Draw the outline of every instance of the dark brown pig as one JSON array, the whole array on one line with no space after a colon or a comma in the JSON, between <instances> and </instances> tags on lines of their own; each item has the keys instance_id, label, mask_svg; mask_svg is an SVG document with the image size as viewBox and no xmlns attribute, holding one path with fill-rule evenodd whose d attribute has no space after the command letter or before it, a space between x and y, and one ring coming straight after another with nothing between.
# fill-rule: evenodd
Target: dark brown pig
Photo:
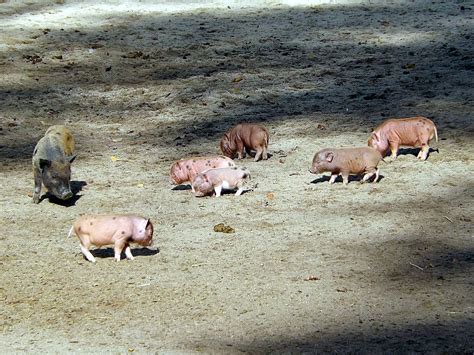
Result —
<instances>
[{"instance_id":1,"label":"dark brown pig","mask_svg":"<svg viewBox=\"0 0 474 355\"><path fill-rule=\"evenodd\" d=\"M348 183L349 174L364 175L362 182L366 181L375 175L374 182L377 182L379 175L379 169L376 167L382 158L381 154L373 148L367 147L361 147L363 148L327 149L323 149L315 154L310 172L314 174L322 173L327 171L331 172L330 184L334 183L338 175L342 175L344 185Z\"/></svg>"},{"instance_id":2,"label":"dark brown pig","mask_svg":"<svg viewBox=\"0 0 474 355\"><path fill-rule=\"evenodd\" d=\"M116 261L120 261L121 253L125 248L125 254L128 260L134 260L130 247L130 243L136 243L145 246L152 246L153 226L150 220L139 216L129 215L85 215L78 218L69 231L69 237L73 232L79 237L81 250L85 257L91 262L95 262L94 256L90 253L89 249L91 245L100 246L114 244L114 256Z\"/></svg>"},{"instance_id":3,"label":"dark brown pig","mask_svg":"<svg viewBox=\"0 0 474 355\"><path fill-rule=\"evenodd\" d=\"M216 196L220 196L223 189L229 190L233 190L237 189L236 196L239 196L243 191L245 182L250 179L250 174L247 169L238 167L229 167L227 168L217 168L208 170L196 176L193 182L193 188L195 192L195 196L200 197L210 195L215 192Z\"/></svg>"},{"instance_id":4,"label":"dark brown pig","mask_svg":"<svg viewBox=\"0 0 474 355\"><path fill-rule=\"evenodd\" d=\"M73 196L70 185L71 169L71 164L77 156L73 155L75 143L74 139L70 130L64 126L60 125L50 126L43 137L39 140L34 150L32 161L35 187L33 197L33 203L39 203L42 184L48 189L49 193L62 200L67 200Z\"/></svg>"},{"instance_id":5,"label":"dark brown pig","mask_svg":"<svg viewBox=\"0 0 474 355\"><path fill-rule=\"evenodd\" d=\"M171 184L176 185L187 183L191 183L198 174L204 171L213 168L232 167L236 165L233 160L227 157L221 156L203 156L201 157L193 157L186 159L182 159L174 163L171 167L169 180Z\"/></svg>"},{"instance_id":6,"label":"dark brown pig","mask_svg":"<svg viewBox=\"0 0 474 355\"><path fill-rule=\"evenodd\" d=\"M221 150L225 156L233 158L237 155L238 160L244 158L246 153L250 154L251 150L256 152L255 161L257 161L261 158L265 160L268 159L267 151L269 139L269 132L263 125L248 123L241 123L230 129L225 133L221 140L220 145Z\"/></svg>"},{"instance_id":7,"label":"dark brown pig","mask_svg":"<svg viewBox=\"0 0 474 355\"><path fill-rule=\"evenodd\" d=\"M429 151L429 141L435 138L438 142L437 130L435 124L430 120L424 117L418 117L395 119L388 119L378 126L372 133L368 141L368 146L375 148L384 156L390 151L392 159L396 159L399 146L408 146L421 148L417 158L423 160L427 159Z\"/></svg>"}]
</instances>

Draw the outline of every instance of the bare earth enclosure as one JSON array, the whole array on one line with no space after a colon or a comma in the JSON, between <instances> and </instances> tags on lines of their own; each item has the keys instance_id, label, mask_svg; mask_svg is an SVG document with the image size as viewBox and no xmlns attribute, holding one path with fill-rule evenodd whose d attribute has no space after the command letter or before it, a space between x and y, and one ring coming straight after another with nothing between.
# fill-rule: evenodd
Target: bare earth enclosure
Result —
<instances>
[{"instance_id":1,"label":"bare earth enclosure","mask_svg":"<svg viewBox=\"0 0 474 355\"><path fill-rule=\"evenodd\" d=\"M295 3L272 1L55 1L0 1L0 182L2 187L0 218L0 353L60 353L245 353L386 352L472 353L474 349L473 126L473 4L468 1L380 1L322 4L312 1ZM424 163L416 159L417 149L403 149L397 161L380 164L382 181L362 185L354 176L348 186L328 184L328 176L308 173L314 152L327 147L365 146L371 129L386 118L423 115L436 122L440 139ZM251 158L236 162L252 172L251 189L241 196L195 198L188 188L173 189L167 180L172 162L186 156L219 153L218 143L223 132L238 122L260 122L270 130L270 160L255 163ZM83 259L77 238L66 238L75 218L85 213L138 213L151 219L155 226L155 247L133 247L135 260L114 262L112 248L94 250L95 265ZM44 198L38 206L32 203L33 182L30 160L34 146L52 124L65 124L74 132L78 156L71 169L75 197L68 204ZM220 223L233 227L236 233L217 233L212 228Z\"/></svg>"}]
</instances>

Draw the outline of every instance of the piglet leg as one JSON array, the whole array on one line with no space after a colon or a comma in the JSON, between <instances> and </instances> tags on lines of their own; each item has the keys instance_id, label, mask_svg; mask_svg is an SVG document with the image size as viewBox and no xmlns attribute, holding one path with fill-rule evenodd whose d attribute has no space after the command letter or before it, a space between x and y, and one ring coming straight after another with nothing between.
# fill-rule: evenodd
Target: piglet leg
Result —
<instances>
[{"instance_id":1,"label":"piglet leg","mask_svg":"<svg viewBox=\"0 0 474 355\"><path fill-rule=\"evenodd\" d=\"M418 154L417 158L422 160L426 160L428 156L429 148L430 147L426 144L424 144L421 149L419 153Z\"/></svg>"},{"instance_id":2,"label":"piglet leg","mask_svg":"<svg viewBox=\"0 0 474 355\"><path fill-rule=\"evenodd\" d=\"M375 170L369 172L365 174L362 180L361 179L361 183L367 182L371 177L375 175L374 183L375 181L376 183L379 177L379 169L375 169Z\"/></svg>"},{"instance_id":3,"label":"piglet leg","mask_svg":"<svg viewBox=\"0 0 474 355\"><path fill-rule=\"evenodd\" d=\"M236 193L235 192L235 196L240 196L242 193L244 189L243 187L243 183L241 182L240 181L237 185L238 189Z\"/></svg>"},{"instance_id":4,"label":"piglet leg","mask_svg":"<svg viewBox=\"0 0 474 355\"><path fill-rule=\"evenodd\" d=\"M120 240L121 241L116 241L114 245L114 257L117 262L120 261L121 257L121 253L125 246L125 244L124 242Z\"/></svg>"},{"instance_id":5,"label":"piglet leg","mask_svg":"<svg viewBox=\"0 0 474 355\"><path fill-rule=\"evenodd\" d=\"M245 158L246 155L245 152L244 146L242 142L240 141L236 143L237 147L237 159L240 159L238 160Z\"/></svg>"},{"instance_id":6,"label":"piglet leg","mask_svg":"<svg viewBox=\"0 0 474 355\"><path fill-rule=\"evenodd\" d=\"M125 254L127 258L127 259L132 260L134 260L134 258L131 252L130 245L127 244L125 248Z\"/></svg>"},{"instance_id":7,"label":"piglet leg","mask_svg":"<svg viewBox=\"0 0 474 355\"><path fill-rule=\"evenodd\" d=\"M390 145L391 157L389 157L393 160L392 161L396 159L397 157L398 149L398 145L394 143L390 143Z\"/></svg>"},{"instance_id":8,"label":"piglet leg","mask_svg":"<svg viewBox=\"0 0 474 355\"><path fill-rule=\"evenodd\" d=\"M42 184L41 176L39 172L35 169L34 172L34 183L35 185L33 197L33 203L37 204L39 203L41 190Z\"/></svg>"},{"instance_id":9,"label":"piglet leg","mask_svg":"<svg viewBox=\"0 0 474 355\"><path fill-rule=\"evenodd\" d=\"M81 244L80 245L81 251L88 261L93 262L95 262L96 261L94 257L88 249L89 245L85 246Z\"/></svg>"},{"instance_id":10,"label":"piglet leg","mask_svg":"<svg viewBox=\"0 0 474 355\"><path fill-rule=\"evenodd\" d=\"M222 184L220 184L216 186L215 185L214 189L216 196L217 197L221 196L222 188Z\"/></svg>"},{"instance_id":11,"label":"piglet leg","mask_svg":"<svg viewBox=\"0 0 474 355\"><path fill-rule=\"evenodd\" d=\"M346 185L349 183L349 174L341 174L343 179L343 184Z\"/></svg>"},{"instance_id":12,"label":"piglet leg","mask_svg":"<svg viewBox=\"0 0 474 355\"><path fill-rule=\"evenodd\" d=\"M256 162L256 161L260 160L260 159L262 155L263 151L261 147L260 147L258 148L257 148L255 157L254 161Z\"/></svg>"}]
</instances>

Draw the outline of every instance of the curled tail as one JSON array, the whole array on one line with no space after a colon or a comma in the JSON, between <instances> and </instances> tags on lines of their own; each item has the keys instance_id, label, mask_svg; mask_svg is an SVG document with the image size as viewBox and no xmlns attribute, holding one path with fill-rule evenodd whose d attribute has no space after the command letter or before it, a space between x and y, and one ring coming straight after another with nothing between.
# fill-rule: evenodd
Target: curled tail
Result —
<instances>
[{"instance_id":1,"label":"curled tail","mask_svg":"<svg viewBox=\"0 0 474 355\"><path fill-rule=\"evenodd\" d=\"M269 141L269 132L267 128L263 126L262 127L264 131L264 137L267 148L268 147Z\"/></svg>"},{"instance_id":2,"label":"curled tail","mask_svg":"<svg viewBox=\"0 0 474 355\"><path fill-rule=\"evenodd\" d=\"M68 234L68 238L71 237L72 233L74 229L74 225L72 226L71 227Z\"/></svg>"}]
</instances>

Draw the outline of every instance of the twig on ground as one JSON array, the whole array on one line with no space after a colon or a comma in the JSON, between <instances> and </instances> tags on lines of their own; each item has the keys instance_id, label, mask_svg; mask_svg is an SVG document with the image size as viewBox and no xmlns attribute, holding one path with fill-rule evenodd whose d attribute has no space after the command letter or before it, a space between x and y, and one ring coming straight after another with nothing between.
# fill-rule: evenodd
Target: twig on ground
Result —
<instances>
[{"instance_id":1,"label":"twig on ground","mask_svg":"<svg viewBox=\"0 0 474 355\"><path fill-rule=\"evenodd\" d=\"M409 264L412 266L413 266L417 268L418 268L418 269L423 271L424 269L421 267L417 265L410 262Z\"/></svg>"}]
</instances>

